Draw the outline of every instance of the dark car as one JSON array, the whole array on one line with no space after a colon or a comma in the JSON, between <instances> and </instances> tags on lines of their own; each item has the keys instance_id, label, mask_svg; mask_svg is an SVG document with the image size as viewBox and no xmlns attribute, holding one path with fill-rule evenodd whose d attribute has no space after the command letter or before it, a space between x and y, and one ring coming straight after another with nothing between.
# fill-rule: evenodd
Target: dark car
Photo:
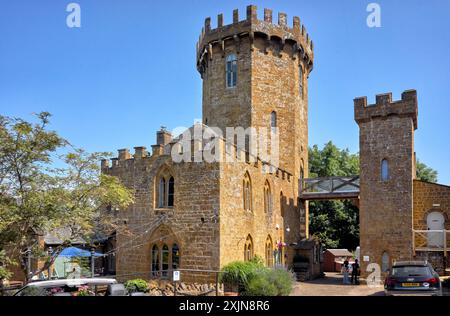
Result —
<instances>
[{"instance_id":1,"label":"dark car","mask_svg":"<svg viewBox=\"0 0 450 316\"><path fill-rule=\"evenodd\" d=\"M439 276L428 262L424 261L403 261L401 262L395 262L392 267L387 278L386 278L384 287L385 289L385 294L389 296L398 295L412 295L435 296L442 296L442 285Z\"/></svg>"}]
</instances>

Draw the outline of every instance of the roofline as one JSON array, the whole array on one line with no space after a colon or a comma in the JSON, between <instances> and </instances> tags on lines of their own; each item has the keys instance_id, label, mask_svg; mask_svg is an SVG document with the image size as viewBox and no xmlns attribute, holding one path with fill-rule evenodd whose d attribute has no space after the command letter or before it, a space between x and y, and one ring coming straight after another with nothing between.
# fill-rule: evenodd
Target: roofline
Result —
<instances>
[{"instance_id":1,"label":"roofline","mask_svg":"<svg viewBox=\"0 0 450 316\"><path fill-rule=\"evenodd\" d=\"M418 179L413 179L414 181L419 182L420 182L433 185L441 186L447 188L449 188L450 190L450 185L441 184L439 183L435 183L431 182Z\"/></svg>"}]
</instances>

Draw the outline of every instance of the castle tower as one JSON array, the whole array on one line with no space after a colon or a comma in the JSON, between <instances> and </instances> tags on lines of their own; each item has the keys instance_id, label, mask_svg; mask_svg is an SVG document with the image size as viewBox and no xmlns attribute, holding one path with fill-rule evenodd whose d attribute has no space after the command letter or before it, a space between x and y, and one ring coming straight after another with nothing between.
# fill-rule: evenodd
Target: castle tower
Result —
<instances>
[{"instance_id":1,"label":"castle tower","mask_svg":"<svg viewBox=\"0 0 450 316\"><path fill-rule=\"evenodd\" d=\"M417 95L415 90L409 90L402 93L401 100L393 102L391 93L376 95L376 104L368 106L366 97L358 98L354 100L355 119L360 129L360 236L362 271L366 271L367 264L372 263L381 264L383 256L391 261L412 259L413 195L413 180L415 176L414 141L414 132L417 128L417 118L418 114Z\"/></svg>"},{"instance_id":2,"label":"castle tower","mask_svg":"<svg viewBox=\"0 0 450 316\"><path fill-rule=\"evenodd\" d=\"M266 127L269 132L272 125L279 127L279 167L291 173L298 179L301 174L307 176L308 164L308 122L307 118L308 100L308 77L313 67L313 44L299 18L294 16L292 26L288 26L286 13L278 13L278 24L273 23L272 10L264 9L264 20L258 20L256 6L249 5L245 20L240 20L238 10L233 11L233 24L223 26L223 14L218 15L216 29L211 26L211 18L207 18L197 46L197 67L203 80L203 123L211 127L219 127L225 133L227 127L254 127L258 131L260 127Z\"/></svg>"}]
</instances>

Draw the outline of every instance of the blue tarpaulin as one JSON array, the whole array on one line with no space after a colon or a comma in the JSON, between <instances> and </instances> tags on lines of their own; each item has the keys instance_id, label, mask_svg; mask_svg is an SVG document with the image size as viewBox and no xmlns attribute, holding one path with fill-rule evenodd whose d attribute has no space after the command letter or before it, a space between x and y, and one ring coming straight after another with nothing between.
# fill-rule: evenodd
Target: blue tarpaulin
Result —
<instances>
[{"instance_id":1,"label":"blue tarpaulin","mask_svg":"<svg viewBox=\"0 0 450 316\"><path fill-rule=\"evenodd\" d=\"M69 248L65 248L59 255L59 256L66 257L91 257L91 252L87 250L85 250L75 247L67 247ZM95 257L99 257L103 256L103 254L96 252L94 254Z\"/></svg>"}]
</instances>

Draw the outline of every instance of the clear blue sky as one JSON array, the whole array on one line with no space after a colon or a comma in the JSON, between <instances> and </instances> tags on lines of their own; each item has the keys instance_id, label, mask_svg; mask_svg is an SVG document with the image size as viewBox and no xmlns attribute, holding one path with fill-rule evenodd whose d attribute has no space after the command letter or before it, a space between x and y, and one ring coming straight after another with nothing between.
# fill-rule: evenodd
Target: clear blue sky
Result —
<instances>
[{"instance_id":1,"label":"clear blue sky","mask_svg":"<svg viewBox=\"0 0 450 316\"><path fill-rule=\"evenodd\" d=\"M405 89L417 89L419 98L419 128L416 133L416 153L422 161L438 170L440 183L450 184L449 158L450 154L450 2L441 0L427 1L377 1L382 7L382 28L370 28L366 27L366 5L372 1L352 0L338 1L303 0L287 1L170 1L80 0L82 25L81 29L71 29L66 26L66 5L72 1L54 0L18 0L12 1L0 0L0 114L31 119L31 113L44 110L53 113L52 127L77 146L93 151L114 151L119 148L145 145L149 148L155 141L155 132L161 124L171 128L191 125L194 119L201 117L201 79L195 68L195 45L205 17L211 16L215 27L217 14L223 12L226 24L231 22L233 8L238 8L243 19L247 4L257 4L259 17L264 7L288 13L289 24L294 14L300 16L315 44L315 67L309 80L309 112L310 144L323 144L331 140L340 147L347 147L353 152L358 152L358 128L353 119L353 97L366 95L372 103L376 94L392 91L396 100Z\"/></svg>"}]
</instances>

